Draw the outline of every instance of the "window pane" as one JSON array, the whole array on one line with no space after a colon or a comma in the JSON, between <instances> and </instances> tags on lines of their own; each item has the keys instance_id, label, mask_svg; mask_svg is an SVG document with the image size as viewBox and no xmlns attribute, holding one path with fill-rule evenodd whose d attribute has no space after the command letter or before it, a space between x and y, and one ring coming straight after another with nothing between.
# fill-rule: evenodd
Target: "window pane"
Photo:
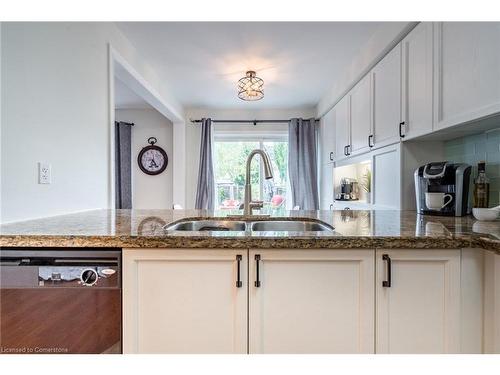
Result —
<instances>
[{"instance_id":1,"label":"window pane","mask_svg":"<svg viewBox=\"0 0 500 375\"><path fill-rule=\"evenodd\" d=\"M216 141L214 144L214 162L216 186L216 207L220 209L237 209L240 204L244 202L244 191L246 167L246 161L249 154L253 149L259 148L259 142L249 141L242 142L228 141ZM260 199L260 157L255 157L252 163L251 170L251 176L252 196L254 200Z\"/></svg>"},{"instance_id":2,"label":"window pane","mask_svg":"<svg viewBox=\"0 0 500 375\"><path fill-rule=\"evenodd\" d=\"M264 185L264 199L263 199L268 207L274 210L285 210L286 208L287 187L288 173L288 142L284 141L265 141L263 144L265 151L269 154L273 169L273 179L265 180Z\"/></svg>"},{"instance_id":3,"label":"window pane","mask_svg":"<svg viewBox=\"0 0 500 375\"><path fill-rule=\"evenodd\" d=\"M265 180L263 174L263 168L260 162L260 155L256 156L252 162L251 173L252 200L264 200L264 212L275 211L282 211L286 209L288 175L287 165L288 161L288 141L273 141L264 139L260 141L214 141L214 163L217 195L216 200L216 208L221 209L237 209L244 201L244 189L247 157L252 150L262 147L269 154L273 170L273 179Z\"/></svg>"}]
</instances>

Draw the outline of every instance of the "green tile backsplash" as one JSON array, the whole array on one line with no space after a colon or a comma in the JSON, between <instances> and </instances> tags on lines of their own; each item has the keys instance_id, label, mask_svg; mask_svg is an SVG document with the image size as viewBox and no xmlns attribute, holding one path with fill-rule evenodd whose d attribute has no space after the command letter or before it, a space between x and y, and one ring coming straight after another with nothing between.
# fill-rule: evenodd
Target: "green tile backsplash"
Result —
<instances>
[{"instance_id":1,"label":"green tile backsplash","mask_svg":"<svg viewBox=\"0 0 500 375\"><path fill-rule=\"evenodd\" d=\"M445 155L447 160L457 163L466 163L472 165L472 180L477 176L477 163L482 160L486 160L486 173L490 180L490 207L500 205L500 126L499 128L480 134L468 136L451 140L445 142ZM472 187L470 196L472 195Z\"/></svg>"}]
</instances>

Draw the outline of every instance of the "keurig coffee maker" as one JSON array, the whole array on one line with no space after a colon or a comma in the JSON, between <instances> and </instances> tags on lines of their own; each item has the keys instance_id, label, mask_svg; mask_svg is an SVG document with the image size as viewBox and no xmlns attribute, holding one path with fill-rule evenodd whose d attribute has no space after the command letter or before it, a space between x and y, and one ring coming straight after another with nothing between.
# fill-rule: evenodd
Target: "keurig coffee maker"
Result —
<instances>
[{"instance_id":1,"label":"keurig coffee maker","mask_svg":"<svg viewBox=\"0 0 500 375\"><path fill-rule=\"evenodd\" d=\"M469 213L468 206L469 184L471 170L471 166L466 164L456 164L443 161L445 162L432 162L418 168L414 173L417 212L421 214L451 216L463 216Z\"/></svg>"}]
</instances>

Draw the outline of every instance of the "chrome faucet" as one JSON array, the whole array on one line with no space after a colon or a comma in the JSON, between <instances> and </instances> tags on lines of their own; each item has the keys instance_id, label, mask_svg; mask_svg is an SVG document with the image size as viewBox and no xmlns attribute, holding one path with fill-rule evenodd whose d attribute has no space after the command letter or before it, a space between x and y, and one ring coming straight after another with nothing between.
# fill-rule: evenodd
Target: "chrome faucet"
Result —
<instances>
[{"instance_id":1,"label":"chrome faucet","mask_svg":"<svg viewBox=\"0 0 500 375\"><path fill-rule=\"evenodd\" d=\"M246 168L245 194L244 205L244 216L251 216L253 208L263 208L263 201L257 202L252 201L251 184L251 177L250 172L251 166L251 162L253 158L256 154L259 154L263 163L264 169L264 174L266 179L270 179L274 177L273 176L272 169L270 159L267 153L260 149L256 149L251 151L247 159Z\"/></svg>"}]
</instances>

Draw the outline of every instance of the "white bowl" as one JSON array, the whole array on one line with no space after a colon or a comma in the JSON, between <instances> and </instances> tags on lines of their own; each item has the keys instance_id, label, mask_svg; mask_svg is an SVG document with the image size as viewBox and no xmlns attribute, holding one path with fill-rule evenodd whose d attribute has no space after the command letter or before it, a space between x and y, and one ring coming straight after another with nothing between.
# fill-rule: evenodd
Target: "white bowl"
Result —
<instances>
[{"instance_id":1,"label":"white bowl","mask_svg":"<svg viewBox=\"0 0 500 375\"><path fill-rule=\"evenodd\" d=\"M498 215L499 215L499 211L495 209L483 208L473 208L472 211L473 211L473 215L477 220L484 221L491 221L497 219Z\"/></svg>"}]
</instances>

